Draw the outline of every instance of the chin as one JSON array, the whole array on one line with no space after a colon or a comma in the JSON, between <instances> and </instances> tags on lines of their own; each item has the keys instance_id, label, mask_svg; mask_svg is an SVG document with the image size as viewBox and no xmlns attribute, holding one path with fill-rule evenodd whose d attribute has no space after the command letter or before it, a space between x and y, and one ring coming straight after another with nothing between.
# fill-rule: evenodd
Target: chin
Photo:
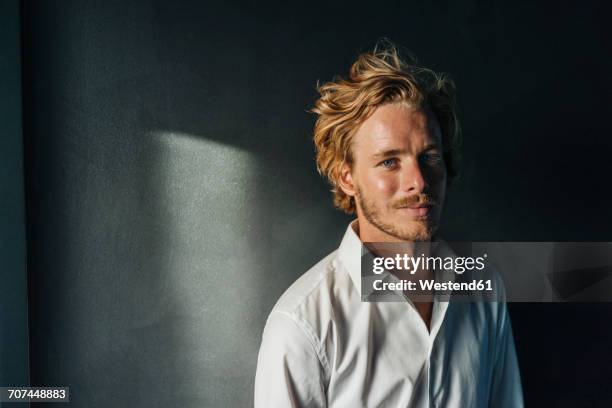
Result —
<instances>
[{"instance_id":1,"label":"chin","mask_svg":"<svg viewBox=\"0 0 612 408\"><path fill-rule=\"evenodd\" d=\"M430 241L436 232L437 228L437 225L432 225L426 221L416 221L406 226L406 228L402 230L403 234L402 235L411 241Z\"/></svg>"}]
</instances>

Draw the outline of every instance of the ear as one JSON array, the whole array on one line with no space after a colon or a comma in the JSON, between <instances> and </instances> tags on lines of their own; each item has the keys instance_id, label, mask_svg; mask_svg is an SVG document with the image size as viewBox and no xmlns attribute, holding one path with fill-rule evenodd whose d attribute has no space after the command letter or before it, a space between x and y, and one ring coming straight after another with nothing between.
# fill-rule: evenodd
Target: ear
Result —
<instances>
[{"instance_id":1,"label":"ear","mask_svg":"<svg viewBox=\"0 0 612 408\"><path fill-rule=\"evenodd\" d=\"M338 184L342 191L349 196L354 197L356 193L354 181L353 176L351 172L351 167L345 162L340 170L340 176L338 182Z\"/></svg>"}]
</instances>

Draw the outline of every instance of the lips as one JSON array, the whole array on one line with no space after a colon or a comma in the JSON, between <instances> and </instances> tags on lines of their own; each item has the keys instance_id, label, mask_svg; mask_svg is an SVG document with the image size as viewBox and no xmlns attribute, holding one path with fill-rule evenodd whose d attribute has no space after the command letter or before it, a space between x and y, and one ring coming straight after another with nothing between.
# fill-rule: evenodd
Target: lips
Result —
<instances>
[{"instance_id":1,"label":"lips","mask_svg":"<svg viewBox=\"0 0 612 408\"><path fill-rule=\"evenodd\" d=\"M416 209L423 208L429 208L433 207L433 204L416 204L418 205L413 205L405 206L404 208Z\"/></svg>"},{"instance_id":2,"label":"lips","mask_svg":"<svg viewBox=\"0 0 612 408\"><path fill-rule=\"evenodd\" d=\"M406 212L414 216L420 217L424 217L427 216L433 207L433 205L431 204L421 204L417 205L413 205L399 208L401 211Z\"/></svg>"}]
</instances>

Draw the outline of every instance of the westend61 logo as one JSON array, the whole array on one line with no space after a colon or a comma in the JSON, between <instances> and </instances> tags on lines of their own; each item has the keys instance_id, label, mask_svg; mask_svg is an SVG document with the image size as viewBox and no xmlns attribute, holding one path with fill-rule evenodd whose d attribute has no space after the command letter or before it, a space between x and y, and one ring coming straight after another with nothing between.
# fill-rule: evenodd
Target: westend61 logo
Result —
<instances>
[{"instance_id":1,"label":"westend61 logo","mask_svg":"<svg viewBox=\"0 0 612 408\"><path fill-rule=\"evenodd\" d=\"M405 255L396 254L395 257L375 257L373 260L373 272L376 274L381 274L386 271L391 270L404 270L414 275L418 270L440 270L453 271L458 274L462 274L466 271L474 271L472 270L482 271L485 267L484 261L487 257L487 253L480 257L450 257L428 256L422 255L416 257Z\"/></svg>"}]
</instances>

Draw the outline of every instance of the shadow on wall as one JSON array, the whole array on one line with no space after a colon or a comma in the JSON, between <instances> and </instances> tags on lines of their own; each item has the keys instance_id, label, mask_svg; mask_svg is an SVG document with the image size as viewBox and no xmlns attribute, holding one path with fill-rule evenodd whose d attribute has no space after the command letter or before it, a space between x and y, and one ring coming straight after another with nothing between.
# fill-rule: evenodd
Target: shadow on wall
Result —
<instances>
[{"instance_id":1,"label":"shadow on wall","mask_svg":"<svg viewBox=\"0 0 612 408\"><path fill-rule=\"evenodd\" d=\"M28 384L28 350L26 257L25 211L24 203L23 156L21 97L20 80L19 1L2 1L0 5L0 174L0 347L0 386L19 386Z\"/></svg>"}]
</instances>

